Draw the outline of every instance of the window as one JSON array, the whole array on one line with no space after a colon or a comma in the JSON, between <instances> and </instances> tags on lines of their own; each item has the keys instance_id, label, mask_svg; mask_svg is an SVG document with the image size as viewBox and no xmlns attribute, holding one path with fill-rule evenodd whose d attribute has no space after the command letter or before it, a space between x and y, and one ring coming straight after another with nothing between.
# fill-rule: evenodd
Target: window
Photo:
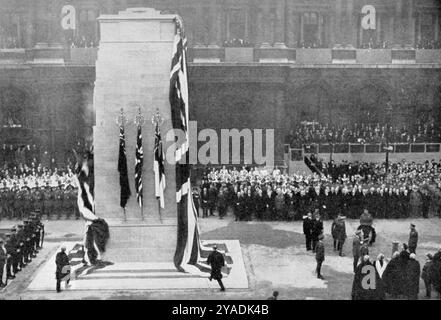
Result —
<instances>
[{"instance_id":1,"label":"window","mask_svg":"<svg viewBox=\"0 0 441 320\"><path fill-rule=\"evenodd\" d=\"M435 36L434 32L435 28L435 19L434 15L430 14L422 14L421 17L421 26L420 24L421 30L421 39L424 41L429 41L434 40Z\"/></svg>"},{"instance_id":2,"label":"window","mask_svg":"<svg viewBox=\"0 0 441 320\"><path fill-rule=\"evenodd\" d=\"M25 93L15 88L0 88L0 123L1 127L5 127L24 126L26 121L25 120L25 114L24 114L26 98Z\"/></svg>"},{"instance_id":3,"label":"window","mask_svg":"<svg viewBox=\"0 0 441 320\"><path fill-rule=\"evenodd\" d=\"M20 43L19 26L20 21L20 17L16 14L2 14L0 17L0 48L17 48L22 47L22 43Z\"/></svg>"},{"instance_id":4,"label":"window","mask_svg":"<svg viewBox=\"0 0 441 320\"><path fill-rule=\"evenodd\" d=\"M234 9L230 10L228 18L229 38L228 40L236 39L240 39L247 40L246 29L246 14L245 10L241 9Z\"/></svg>"},{"instance_id":5,"label":"window","mask_svg":"<svg viewBox=\"0 0 441 320\"><path fill-rule=\"evenodd\" d=\"M311 12L307 12L303 14L303 40L306 47L317 47L319 44L319 17L317 13Z\"/></svg>"},{"instance_id":6,"label":"window","mask_svg":"<svg viewBox=\"0 0 441 320\"><path fill-rule=\"evenodd\" d=\"M98 41L98 26L97 22L98 12L96 9L80 9L78 20L79 20L77 34L75 42L76 46L81 47L91 47L96 45Z\"/></svg>"}]
</instances>

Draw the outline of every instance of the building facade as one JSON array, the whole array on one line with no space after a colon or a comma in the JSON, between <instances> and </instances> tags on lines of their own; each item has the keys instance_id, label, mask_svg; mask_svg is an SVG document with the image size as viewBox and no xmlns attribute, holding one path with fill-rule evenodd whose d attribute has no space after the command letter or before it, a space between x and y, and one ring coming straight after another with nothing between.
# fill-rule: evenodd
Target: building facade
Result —
<instances>
[{"instance_id":1,"label":"building facade","mask_svg":"<svg viewBox=\"0 0 441 320\"><path fill-rule=\"evenodd\" d=\"M394 106L391 121L397 124L407 124L425 113L439 119L441 75L441 3L436 0L211 0L30 0L0 1L0 118L1 128L0 147L1 161L16 159L18 154L27 159L34 156L45 162L64 163L71 154L70 150L79 144L91 143L91 135L95 121L93 107L94 63L99 42L99 26L97 20L100 14L115 13L129 7L149 7L178 13L183 17L189 44L189 61L191 118L198 121L198 129L209 128L274 128L276 137L276 159L283 159L283 137L304 119L335 123L364 120L367 112L375 122L384 119L387 104ZM61 23L66 14L62 8L68 4L74 8L75 30L64 30ZM375 29L363 29L364 8L367 4L375 9Z\"/></svg>"}]
</instances>

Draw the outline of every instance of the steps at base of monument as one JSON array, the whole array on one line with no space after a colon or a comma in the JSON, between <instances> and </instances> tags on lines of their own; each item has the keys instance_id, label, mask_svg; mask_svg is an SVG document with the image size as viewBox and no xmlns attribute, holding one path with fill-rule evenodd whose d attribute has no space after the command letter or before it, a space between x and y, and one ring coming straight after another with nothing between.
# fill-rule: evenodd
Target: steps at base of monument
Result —
<instances>
[{"instance_id":1,"label":"steps at base of monument","mask_svg":"<svg viewBox=\"0 0 441 320\"><path fill-rule=\"evenodd\" d=\"M175 250L174 248L169 248L165 247L161 248L155 247L113 247L108 249L107 249L102 258L103 260L113 262L166 262L173 261Z\"/></svg>"}]
</instances>

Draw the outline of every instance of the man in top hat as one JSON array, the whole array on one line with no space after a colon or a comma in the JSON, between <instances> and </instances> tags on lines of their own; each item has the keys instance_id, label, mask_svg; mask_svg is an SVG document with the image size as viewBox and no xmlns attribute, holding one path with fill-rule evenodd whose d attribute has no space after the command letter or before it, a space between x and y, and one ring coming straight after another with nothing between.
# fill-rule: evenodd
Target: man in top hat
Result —
<instances>
[{"instance_id":1,"label":"man in top hat","mask_svg":"<svg viewBox=\"0 0 441 320\"><path fill-rule=\"evenodd\" d=\"M222 274L221 270L224 265L225 265L225 261L223 255L219 252L217 250L217 245L213 245L213 250L209 255L207 259L207 265L208 263L211 267L211 274L209 278L210 282L213 279L217 280L219 284L221 289L220 290L225 292L225 288L222 282Z\"/></svg>"},{"instance_id":2,"label":"man in top hat","mask_svg":"<svg viewBox=\"0 0 441 320\"><path fill-rule=\"evenodd\" d=\"M417 243L418 245L418 233L416 229L415 224L411 223L410 226L410 231L408 245L408 249L410 253L416 253Z\"/></svg>"}]
</instances>

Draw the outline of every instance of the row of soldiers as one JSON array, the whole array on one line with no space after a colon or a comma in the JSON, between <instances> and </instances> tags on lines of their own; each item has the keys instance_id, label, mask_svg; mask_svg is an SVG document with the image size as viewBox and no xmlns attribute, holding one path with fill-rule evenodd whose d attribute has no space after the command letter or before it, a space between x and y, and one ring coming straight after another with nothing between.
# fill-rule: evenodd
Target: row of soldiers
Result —
<instances>
[{"instance_id":1,"label":"row of soldiers","mask_svg":"<svg viewBox=\"0 0 441 320\"><path fill-rule=\"evenodd\" d=\"M22 220L28 217L31 212L37 212L41 215L45 215L49 219L56 216L59 220L63 214L68 218L75 216L78 220L79 214L76 204L77 198L77 190L70 184L65 186L59 182L58 186L50 186L48 182L44 187L37 184L31 188L25 185L20 188L14 183L12 187L8 188L5 181L0 187L0 218L18 219Z\"/></svg>"},{"instance_id":2,"label":"row of soldiers","mask_svg":"<svg viewBox=\"0 0 441 320\"><path fill-rule=\"evenodd\" d=\"M422 216L427 217L429 202L424 199L428 196L423 192L402 188L382 187L365 189L360 186L345 185L341 188L337 186L321 185L312 186L308 185L298 185L282 186L275 183L265 185L253 183L224 183L203 181L200 192L193 192L194 200L196 207L202 207L203 217L210 215L217 209L221 218L225 215L228 207L231 207L237 220L251 220L253 213L258 220L300 220L308 211L319 208L324 220L341 214L352 219L359 218L365 208L376 218L406 218L410 216L411 208L411 193L417 194L420 200Z\"/></svg>"},{"instance_id":3,"label":"row of soldiers","mask_svg":"<svg viewBox=\"0 0 441 320\"><path fill-rule=\"evenodd\" d=\"M14 279L17 273L29 264L39 251L38 250L42 248L44 239L44 226L37 214L31 213L29 219L22 222L24 223L13 227L10 233L5 234L5 239L0 239L4 244L3 246L6 252L6 259L0 260L0 286L5 286L8 279ZM6 283L3 283L3 274L6 264Z\"/></svg>"}]
</instances>

